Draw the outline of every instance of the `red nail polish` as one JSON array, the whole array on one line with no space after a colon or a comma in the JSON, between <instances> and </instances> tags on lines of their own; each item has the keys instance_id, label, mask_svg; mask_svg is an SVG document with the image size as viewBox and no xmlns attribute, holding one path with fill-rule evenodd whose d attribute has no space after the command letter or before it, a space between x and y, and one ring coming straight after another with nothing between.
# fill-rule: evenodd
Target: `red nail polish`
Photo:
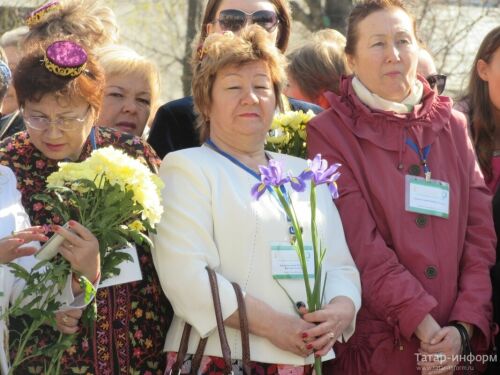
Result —
<instances>
[{"instance_id":1,"label":"red nail polish","mask_svg":"<svg viewBox=\"0 0 500 375\"><path fill-rule=\"evenodd\" d=\"M304 339L308 337L308 335L305 331L303 334L302 332L302 338Z\"/></svg>"},{"instance_id":2,"label":"red nail polish","mask_svg":"<svg viewBox=\"0 0 500 375\"><path fill-rule=\"evenodd\" d=\"M16 241L19 243L24 243L25 242L24 239L17 238Z\"/></svg>"},{"instance_id":3,"label":"red nail polish","mask_svg":"<svg viewBox=\"0 0 500 375\"><path fill-rule=\"evenodd\" d=\"M313 345L312 344L308 344L307 343L306 348L309 350L313 348Z\"/></svg>"}]
</instances>

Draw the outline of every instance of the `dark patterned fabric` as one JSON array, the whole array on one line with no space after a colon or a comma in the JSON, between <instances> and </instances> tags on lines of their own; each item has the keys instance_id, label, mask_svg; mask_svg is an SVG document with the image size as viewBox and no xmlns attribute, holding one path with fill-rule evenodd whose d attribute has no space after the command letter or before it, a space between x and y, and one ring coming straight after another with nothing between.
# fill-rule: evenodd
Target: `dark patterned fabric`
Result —
<instances>
[{"instance_id":1,"label":"dark patterned fabric","mask_svg":"<svg viewBox=\"0 0 500 375\"><path fill-rule=\"evenodd\" d=\"M166 333L173 315L171 308L162 291L153 263L149 248L137 246L143 280L111 287L99 289L96 297L98 316L92 330L81 329L77 337L76 343L63 355L61 368L63 374L123 375L139 374L144 375L163 374L165 367L165 356L163 349ZM33 225L49 225L53 223L60 223L60 218L46 211L43 203L33 198L33 194L44 191L46 177L57 170L57 161L47 159L44 155L33 146L26 132L22 132L0 142L0 163L11 168L17 176L18 189L22 192L22 202L31 219ZM159 160L153 150L139 138L106 128L96 128L96 140L98 147L113 146L140 160L156 173L159 165ZM43 363L39 357L25 362L17 373L22 374L43 374ZM47 326L43 331L26 350L29 354L33 345L38 345L50 340L57 340L58 333ZM12 319L10 323L11 339L15 336L16 327L22 327L23 319ZM89 156L92 150L88 139L79 160L83 160Z\"/></svg>"}]
</instances>

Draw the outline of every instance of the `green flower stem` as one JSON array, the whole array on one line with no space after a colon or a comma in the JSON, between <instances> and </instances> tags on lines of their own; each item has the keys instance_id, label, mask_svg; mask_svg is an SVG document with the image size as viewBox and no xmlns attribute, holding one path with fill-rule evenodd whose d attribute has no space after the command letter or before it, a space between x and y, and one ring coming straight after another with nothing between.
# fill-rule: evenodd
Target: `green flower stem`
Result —
<instances>
[{"instance_id":1,"label":"green flower stem","mask_svg":"<svg viewBox=\"0 0 500 375\"><path fill-rule=\"evenodd\" d=\"M314 302L311 297L313 297L310 285L308 274L307 266L304 249L304 245L302 235L302 231L299 224L297 217L293 208L293 203L286 200L282 192L279 187L273 187L286 213L290 219L294 228L297 244L294 245L296 249L299 257L304 278L308 307L314 306Z\"/></svg>"},{"instance_id":2,"label":"green flower stem","mask_svg":"<svg viewBox=\"0 0 500 375\"><path fill-rule=\"evenodd\" d=\"M59 375L60 373L60 362L64 351L60 350L57 354L51 358L51 361L48 368L46 372L46 374L50 374ZM60 332L58 337L57 344L61 344L65 336L66 335L61 332Z\"/></svg>"}]
</instances>

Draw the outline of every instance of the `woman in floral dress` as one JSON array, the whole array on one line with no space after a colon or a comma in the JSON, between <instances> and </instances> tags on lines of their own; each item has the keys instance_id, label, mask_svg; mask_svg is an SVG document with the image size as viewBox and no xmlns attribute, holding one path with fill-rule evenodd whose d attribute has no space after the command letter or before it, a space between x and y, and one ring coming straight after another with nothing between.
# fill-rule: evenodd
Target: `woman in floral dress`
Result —
<instances>
[{"instance_id":1,"label":"woman in floral dress","mask_svg":"<svg viewBox=\"0 0 500 375\"><path fill-rule=\"evenodd\" d=\"M87 158L94 149L111 145L138 159L156 172L160 162L152 149L139 138L107 128L94 127L102 100L104 79L102 70L82 48L73 43L63 42L54 61L47 62L48 52L36 51L25 56L20 62L14 75L14 84L27 130L4 140L0 145L0 163L10 167L16 175L18 188L22 194L22 203L34 225L62 224L61 218L46 208L43 202L34 198L35 194L45 190L47 176L58 169L57 163L62 160L81 161ZM64 374L163 374L164 362L162 348L172 313L168 303L162 292L148 247L136 245L143 280L98 289L97 297L97 320L92 328L80 328L77 334L76 342L62 357L61 367ZM82 60L79 66L71 68L61 65L65 69L59 69L57 58L66 54L64 49L69 49ZM43 374L43 359L34 358L26 361L20 369L23 374ZM30 345L41 345L43 341L56 339L55 332L48 328ZM14 330L23 325L22 320L10 322ZM27 354L32 349L28 345ZM70 74L63 76L61 72Z\"/></svg>"}]
</instances>

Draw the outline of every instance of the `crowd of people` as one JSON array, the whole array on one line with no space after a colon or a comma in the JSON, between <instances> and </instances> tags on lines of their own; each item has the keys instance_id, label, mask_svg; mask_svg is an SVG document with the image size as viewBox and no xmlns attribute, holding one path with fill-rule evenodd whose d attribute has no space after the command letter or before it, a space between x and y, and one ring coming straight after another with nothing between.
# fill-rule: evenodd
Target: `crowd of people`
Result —
<instances>
[{"instance_id":1,"label":"crowd of people","mask_svg":"<svg viewBox=\"0 0 500 375\"><path fill-rule=\"evenodd\" d=\"M6 32L0 40L0 318L23 290L24 281L11 273L8 263L15 262L30 271L36 264L35 251L55 233L65 238L58 250L76 275L83 275L96 286L96 324L84 327L80 318L90 301L82 301L82 285L70 274L61 290L62 309L55 314L56 328L44 325L37 335L55 343L60 333L73 335L74 343L60 358L62 374L267 374L313 374L315 361L320 357L324 374L421 374L498 373L500 366L496 353L500 320L500 260L497 238L500 228L500 130L500 26L491 30L481 43L473 63L466 92L455 100L443 94L447 77L439 73L428 50L419 37L415 18L402 0L361 0L352 7L345 36L331 28L314 33L306 43L286 55L293 20L288 0L207 0L198 40L192 52L192 95L160 105L160 78L155 63L120 42L116 16L101 0L61 0L48 2L28 15L26 26ZM140 161L161 178L164 211L151 244L135 243L142 279L101 287L99 240L89 229L73 219L65 229L62 220L38 193L46 191L48 175L58 170L60 161L80 162L109 145ZM285 259L298 269L300 260L293 257L298 235L291 226L291 218L271 189L257 200L250 191L282 162L293 177L318 167L311 161L265 150L266 138L277 113L310 110L317 115L307 124L307 149L310 160L320 153L325 161L339 169L337 200L326 186L318 186L315 198L303 189L281 190L285 200L294 204L304 242L312 243L318 235L326 251L319 273L324 282L319 309L309 312L304 278L281 274ZM28 315L0 319L0 373L7 375L16 349L9 346L29 320ZM49 354L32 356L36 340L21 348L28 354L15 373L44 375ZM316 218L310 222L311 206L316 208Z\"/></svg>"}]
</instances>

